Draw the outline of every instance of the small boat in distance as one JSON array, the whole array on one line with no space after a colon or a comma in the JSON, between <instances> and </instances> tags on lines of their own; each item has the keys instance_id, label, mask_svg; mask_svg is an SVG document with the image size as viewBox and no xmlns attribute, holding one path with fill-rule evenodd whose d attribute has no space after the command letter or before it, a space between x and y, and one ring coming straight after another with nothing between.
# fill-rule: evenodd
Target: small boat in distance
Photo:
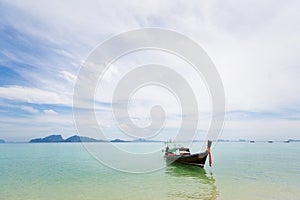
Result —
<instances>
[{"instance_id":1,"label":"small boat in distance","mask_svg":"<svg viewBox=\"0 0 300 200\"><path fill-rule=\"evenodd\" d=\"M273 143L273 141L268 141L268 143Z\"/></svg>"},{"instance_id":2,"label":"small boat in distance","mask_svg":"<svg viewBox=\"0 0 300 200\"><path fill-rule=\"evenodd\" d=\"M168 164L174 162L184 164L197 166L201 167L205 167L204 166L208 155L209 157L209 163L211 167L212 162L212 158L211 156L210 149L212 142L213 141L208 140L206 152L191 154L189 148L176 145L175 143L169 142L166 143L165 153L164 156Z\"/></svg>"},{"instance_id":3,"label":"small boat in distance","mask_svg":"<svg viewBox=\"0 0 300 200\"><path fill-rule=\"evenodd\" d=\"M283 142L285 143L290 143L290 141L288 140L286 141Z\"/></svg>"},{"instance_id":4,"label":"small boat in distance","mask_svg":"<svg viewBox=\"0 0 300 200\"><path fill-rule=\"evenodd\" d=\"M251 140L250 143L255 143L255 141Z\"/></svg>"}]
</instances>

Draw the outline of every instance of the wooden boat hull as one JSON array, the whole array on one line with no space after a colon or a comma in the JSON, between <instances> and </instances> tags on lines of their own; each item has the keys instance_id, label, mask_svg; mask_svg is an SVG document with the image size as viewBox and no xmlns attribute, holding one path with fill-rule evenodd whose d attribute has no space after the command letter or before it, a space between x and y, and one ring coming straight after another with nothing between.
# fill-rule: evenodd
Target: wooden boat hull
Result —
<instances>
[{"instance_id":1,"label":"wooden boat hull","mask_svg":"<svg viewBox=\"0 0 300 200\"><path fill-rule=\"evenodd\" d=\"M174 162L188 165L192 165L202 167L204 167L208 154L208 152L203 152L205 153L199 153L190 155L182 156L171 156L165 155L165 158L168 164L169 164Z\"/></svg>"}]
</instances>

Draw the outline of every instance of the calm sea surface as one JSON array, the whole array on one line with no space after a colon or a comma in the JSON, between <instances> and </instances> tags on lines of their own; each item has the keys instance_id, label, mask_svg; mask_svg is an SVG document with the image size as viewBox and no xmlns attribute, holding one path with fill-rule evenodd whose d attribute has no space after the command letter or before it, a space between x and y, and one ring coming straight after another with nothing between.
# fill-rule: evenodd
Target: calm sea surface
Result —
<instances>
[{"instance_id":1,"label":"calm sea surface","mask_svg":"<svg viewBox=\"0 0 300 200\"><path fill-rule=\"evenodd\" d=\"M218 143L213 150L213 158L214 162L212 167L207 166L203 169L178 165L172 165L156 172L145 174L130 174L114 170L102 165L88 153L82 144L0 144L0 200L54 200L58 199L69 200L128 199L132 200L151 199L278 199L300 199L300 143L253 143L233 143ZM152 149L163 148L163 143L126 143L118 145L129 148L139 148ZM103 149L108 144L98 143L96 148ZM192 147L192 151L197 152L200 145L196 144ZM110 159L122 160L117 155ZM157 162L162 162L163 158L157 158Z\"/></svg>"}]
</instances>

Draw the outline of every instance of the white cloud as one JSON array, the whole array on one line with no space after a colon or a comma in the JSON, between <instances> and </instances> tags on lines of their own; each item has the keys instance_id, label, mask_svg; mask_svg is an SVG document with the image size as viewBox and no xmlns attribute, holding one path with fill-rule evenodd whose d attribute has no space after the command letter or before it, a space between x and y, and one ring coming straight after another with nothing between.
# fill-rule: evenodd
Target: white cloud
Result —
<instances>
[{"instance_id":1,"label":"white cloud","mask_svg":"<svg viewBox=\"0 0 300 200\"><path fill-rule=\"evenodd\" d=\"M76 76L73 74L67 71L61 71L60 74L61 77L71 83L74 84L75 80L76 80Z\"/></svg>"},{"instance_id":2,"label":"white cloud","mask_svg":"<svg viewBox=\"0 0 300 200\"><path fill-rule=\"evenodd\" d=\"M227 96L227 102L229 110L242 109L271 110L290 106L299 108L300 96L294 94L300 94L295 86L300 84L299 79L294 75L300 73L296 66L299 61L294 52L298 52L300 30L297 21L299 15L296 9L300 6L298 1L279 2L275 4L271 1L252 1L247 4L233 0L223 3L218 1L196 2L185 3L168 1L164 2L157 1L141 4L135 1L128 1L116 3L107 1L96 2L88 4L77 1L72 2L72 6L68 6L70 2L60 3L59 10L55 5L59 2L53 1L49 2L45 1L40 2L30 1L25 3L12 1L7 1L6 3L34 22L43 24L44 30L29 23L19 24L17 19L12 15L5 16L7 20L17 28L34 37L56 44L54 51L69 58L79 55L78 61L87 56L91 49L111 35L124 31L145 26L156 26L176 30L191 37L203 45L217 65L224 83ZM44 75L41 81L48 85L53 84L53 91L67 84L44 81ZM74 74L62 69L64 79L72 83L74 77L69 75ZM72 86L66 88L70 93Z\"/></svg>"},{"instance_id":3,"label":"white cloud","mask_svg":"<svg viewBox=\"0 0 300 200\"><path fill-rule=\"evenodd\" d=\"M44 90L36 88L32 88L19 86L7 86L5 87L0 87L0 97L1 99L5 99L23 102L29 103L40 104L54 104L71 105L71 97L66 96L49 91Z\"/></svg>"},{"instance_id":4,"label":"white cloud","mask_svg":"<svg viewBox=\"0 0 300 200\"><path fill-rule=\"evenodd\" d=\"M286 140L292 138L299 138L299 133L300 125L299 120L272 119L253 119L255 120L239 121L225 121L225 129L222 135L222 137L234 139L239 139L260 140Z\"/></svg>"},{"instance_id":5,"label":"white cloud","mask_svg":"<svg viewBox=\"0 0 300 200\"><path fill-rule=\"evenodd\" d=\"M30 115L32 116L26 116L26 118L3 116L0 117L0 128L1 126L0 138L4 138L8 141L28 141L33 138L42 137L52 134L62 134L65 138L76 134L76 130L73 121L73 116L70 114L64 114L54 115L39 113L41 114Z\"/></svg>"},{"instance_id":6,"label":"white cloud","mask_svg":"<svg viewBox=\"0 0 300 200\"><path fill-rule=\"evenodd\" d=\"M23 53L18 50L2 50L8 59L33 65L38 68L38 72L24 69L18 69L25 78L35 84L35 88L19 86L12 86L0 87L0 98L38 104L54 104L71 105L74 80L81 60L85 58L95 46L109 37L121 32L142 27L159 27L172 29L190 37L202 45L216 64L224 84L227 100L228 110L256 110L261 112L273 110L292 109L300 109L300 80L298 76L300 60L298 55L300 44L299 1L248 1L231 0L224 2L214 0L201 2L197 1L192 1L188 3L184 1L152 1L140 3L139 1L95 1L88 4L81 1L70 1L62 2L58 1L3 1L4 9L10 11L1 16L0 25L10 25L23 35L22 41L26 43L26 37L33 38L58 56L52 59L47 56L31 52ZM151 105L162 95L149 90L144 92L145 96L138 98L135 115L142 116L144 109L143 104ZM113 89L111 82L124 72L118 68L112 68L105 77L108 84L102 100L109 101L108 95ZM257 132L266 132L273 129L257 122L250 125L257 127ZM188 81L198 88L198 82L193 80L192 74ZM169 107L172 114L177 111L170 102ZM205 100L201 105L205 108L210 106ZM129 62L123 62L124 68L128 67ZM168 103L167 99L161 98L162 103ZM239 127L236 123L229 128ZM293 121L289 123L298 123L298 121ZM20 24L20 18L24 19ZM142 58L147 60L147 56Z\"/></svg>"},{"instance_id":7,"label":"white cloud","mask_svg":"<svg viewBox=\"0 0 300 200\"><path fill-rule=\"evenodd\" d=\"M25 111L31 113L39 113L39 110L36 109L32 107L28 106L21 106L20 108Z\"/></svg>"},{"instance_id":8,"label":"white cloud","mask_svg":"<svg viewBox=\"0 0 300 200\"><path fill-rule=\"evenodd\" d=\"M42 111L46 114L53 115L57 115L58 113L51 109L47 109L49 110L44 110Z\"/></svg>"}]
</instances>

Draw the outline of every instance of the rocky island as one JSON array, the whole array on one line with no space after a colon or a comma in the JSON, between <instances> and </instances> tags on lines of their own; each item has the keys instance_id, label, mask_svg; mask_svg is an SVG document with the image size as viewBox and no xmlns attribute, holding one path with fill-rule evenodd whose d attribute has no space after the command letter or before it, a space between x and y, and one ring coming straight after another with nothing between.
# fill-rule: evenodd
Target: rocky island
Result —
<instances>
[{"instance_id":1,"label":"rocky island","mask_svg":"<svg viewBox=\"0 0 300 200\"><path fill-rule=\"evenodd\" d=\"M65 140L65 142L106 142L103 140L99 140L92 138L81 136L73 135L75 136L70 137Z\"/></svg>"},{"instance_id":2,"label":"rocky island","mask_svg":"<svg viewBox=\"0 0 300 200\"><path fill-rule=\"evenodd\" d=\"M44 138L38 138L30 140L30 143L52 143L63 142L65 141L62 137L61 135L51 135L49 136L48 136Z\"/></svg>"},{"instance_id":3,"label":"rocky island","mask_svg":"<svg viewBox=\"0 0 300 200\"><path fill-rule=\"evenodd\" d=\"M42 138L38 138L32 139L28 142L31 143L68 143L87 142L134 142L138 143L143 142L161 142L163 141L149 140L142 139L130 140L131 141L119 139L107 140L101 140L88 137L75 135L70 137L66 139L63 138L62 135L52 135Z\"/></svg>"},{"instance_id":4,"label":"rocky island","mask_svg":"<svg viewBox=\"0 0 300 200\"><path fill-rule=\"evenodd\" d=\"M72 143L79 142L106 142L103 140L99 140L92 138L80 136L75 135L70 137L66 139L62 139L64 138L60 135L51 135L44 138L39 138L33 139L28 142L33 143L55 143L68 142Z\"/></svg>"}]
</instances>

